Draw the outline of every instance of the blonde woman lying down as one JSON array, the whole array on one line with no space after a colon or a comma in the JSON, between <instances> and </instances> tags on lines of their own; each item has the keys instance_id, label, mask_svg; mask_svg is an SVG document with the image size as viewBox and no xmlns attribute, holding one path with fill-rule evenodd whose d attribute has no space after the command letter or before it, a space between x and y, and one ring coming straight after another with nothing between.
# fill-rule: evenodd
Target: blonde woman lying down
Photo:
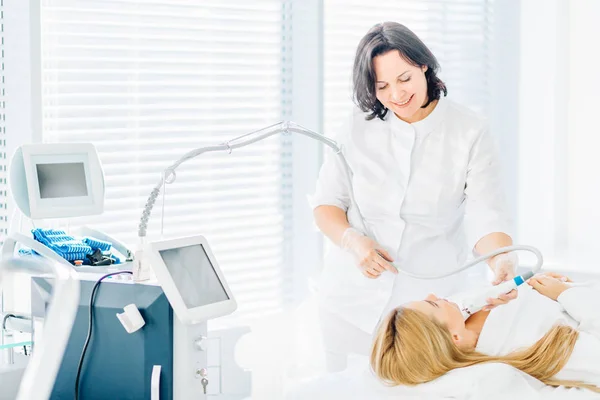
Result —
<instances>
[{"instance_id":1,"label":"blonde woman lying down","mask_svg":"<svg viewBox=\"0 0 600 400\"><path fill-rule=\"evenodd\" d=\"M499 362L508 364L552 386L583 387L600 393L600 292L598 288L582 286L573 286L568 278L555 274L549 273L531 278L528 285L522 285L517 299L490 311L481 311L473 314L465 322L457 305L430 294L425 300L405 304L392 311L382 322L377 331L371 354L371 366L379 378L391 385L414 385L431 381L454 369L487 362Z\"/></svg>"}]
</instances>

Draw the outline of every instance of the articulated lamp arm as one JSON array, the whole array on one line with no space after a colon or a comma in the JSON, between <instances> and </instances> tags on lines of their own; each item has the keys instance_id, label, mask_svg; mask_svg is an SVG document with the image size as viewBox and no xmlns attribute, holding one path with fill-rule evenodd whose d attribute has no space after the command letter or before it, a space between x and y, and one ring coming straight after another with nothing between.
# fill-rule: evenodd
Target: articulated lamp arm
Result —
<instances>
[{"instance_id":1,"label":"articulated lamp arm","mask_svg":"<svg viewBox=\"0 0 600 400\"><path fill-rule=\"evenodd\" d=\"M350 189L352 187L351 180L350 170L340 148L335 141L320 134L305 128L293 122L288 121L284 121L256 131L248 133L221 144L217 145L204 147L193 150L185 154L178 160L164 171L162 178L154 188L149 196L142 214L138 228L138 236L142 242L147 233L148 222L155 203L159 195L165 184L174 182L176 178L175 170L183 163L204 153L218 151L228 151L230 154L232 150L239 148L258 142L276 134L283 133L283 134L296 133L306 136L323 143L332 149L338 156L343 164ZM352 202L360 216L360 211L355 201ZM360 222L363 220L361 215ZM350 195L352 199L352 190ZM363 223L363 229L366 231Z\"/></svg>"}]
</instances>

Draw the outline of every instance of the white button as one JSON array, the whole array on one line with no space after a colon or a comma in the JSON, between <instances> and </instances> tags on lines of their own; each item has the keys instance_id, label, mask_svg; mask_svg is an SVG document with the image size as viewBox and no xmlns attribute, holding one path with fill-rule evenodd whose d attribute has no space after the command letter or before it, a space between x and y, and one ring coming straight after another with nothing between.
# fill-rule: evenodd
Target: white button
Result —
<instances>
[{"instance_id":1,"label":"white button","mask_svg":"<svg viewBox=\"0 0 600 400\"><path fill-rule=\"evenodd\" d=\"M202 337L197 339L194 341L194 348L199 351L206 351L207 346L206 345L206 337Z\"/></svg>"}]
</instances>

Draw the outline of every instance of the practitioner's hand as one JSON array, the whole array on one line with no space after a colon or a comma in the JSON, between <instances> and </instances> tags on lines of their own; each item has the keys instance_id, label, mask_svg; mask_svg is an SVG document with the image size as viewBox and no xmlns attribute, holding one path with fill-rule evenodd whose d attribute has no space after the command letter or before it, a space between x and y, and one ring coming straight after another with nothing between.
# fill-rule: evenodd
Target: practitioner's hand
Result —
<instances>
[{"instance_id":1,"label":"practitioner's hand","mask_svg":"<svg viewBox=\"0 0 600 400\"><path fill-rule=\"evenodd\" d=\"M395 274L399 273L394 266L389 263L394 261L387 251L375 241L353 228L347 228L343 235L341 242L341 247L345 250L351 252L355 257L362 273L367 277L373 279L378 278L385 269Z\"/></svg>"},{"instance_id":2,"label":"practitioner's hand","mask_svg":"<svg viewBox=\"0 0 600 400\"><path fill-rule=\"evenodd\" d=\"M489 311L500 305L503 305L517 298L518 294L517 290L512 289L514 290L512 290L506 294L502 294L498 296L498 298L489 298L488 297L487 302L489 304L482 308L485 311Z\"/></svg>"},{"instance_id":3,"label":"practitioner's hand","mask_svg":"<svg viewBox=\"0 0 600 400\"><path fill-rule=\"evenodd\" d=\"M571 287L559 279L551 276L545 275L537 275L526 281L533 287L533 288L541 294L551 299L556 301L559 296L566 290Z\"/></svg>"},{"instance_id":4,"label":"practitioner's hand","mask_svg":"<svg viewBox=\"0 0 600 400\"><path fill-rule=\"evenodd\" d=\"M495 256L490 260L490 266L495 276L494 280L492 283L493 285L497 285L503 282L515 278L515 272L518 262L518 257L516 253L512 252L510 253L502 253Z\"/></svg>"},{"instance_id":5,"label":"practitioner's hand","mask_svg":"<svg viewBox=\"0 0 600 400\"><path fill-rule=\"evenodd\" d=\"M490 265L495 276L494 280L491 284L497 285L503 282L514 278L516 267L518 263L518 258L515 252L511 253L502 253L494 257L490 261ZM508 293L499 295L497 299L489 298L487 300L488 305L483 308L483 310L488 311L500 305L503 305L517 298L518 294L517 290L513 290Z\"/></svg>"}]
</instances>

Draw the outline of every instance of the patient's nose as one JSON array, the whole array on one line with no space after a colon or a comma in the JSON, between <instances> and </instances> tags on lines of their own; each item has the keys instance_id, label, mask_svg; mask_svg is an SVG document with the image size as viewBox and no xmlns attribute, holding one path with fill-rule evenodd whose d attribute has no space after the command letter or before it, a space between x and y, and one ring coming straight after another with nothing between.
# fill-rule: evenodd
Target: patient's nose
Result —
<instances>
[{"instance_id":1,"label":"patient's nose","mask_svg":"<svg viewBox=\"0 0 600 400\"><path fill-rule=\"evenodd\" d=\"M437 296L433 294L429 294L428 296L427 294L426 300L433 301L439 300Z\"/></svg>"}]
</instances>

